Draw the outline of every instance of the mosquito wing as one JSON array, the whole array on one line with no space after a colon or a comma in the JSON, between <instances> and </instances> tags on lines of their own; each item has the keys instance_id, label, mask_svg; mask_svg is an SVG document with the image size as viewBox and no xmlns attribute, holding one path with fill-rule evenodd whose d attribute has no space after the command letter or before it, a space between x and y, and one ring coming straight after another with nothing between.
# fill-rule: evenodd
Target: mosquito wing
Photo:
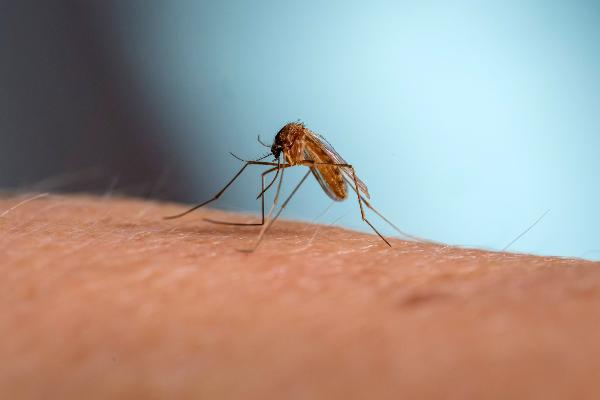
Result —
<instances>
[{"instance_id":1,"label":"mosquito wing","mask_svg":"<svg viewBox=\"0 0 600 400\"><path fill-rule=\"evenodd\" d=\"M329 162L337 164L348 164L335 150L331 144L322 136L316 133L311 131L306 135L305 158L318 162ZM351 167L333 167L344 174L353 184L354 182L354 178ZM357 177L356 178L359 190L368 198L370 197L366 184ZM323 177L319 178L313 169L313 173L327 194L331 196L324 185L327 181L323 182Z\"/></svg>"},{"instance_id":2,"label":"mosquito wing","mask_svg":"<svg viewBox=\"0 0 600 400\"><path fill-rule=\"evenodd\" d=\"M334 165L316 165L309 168L326 194L332 199L336 201L344 200L347 196L348 192L346 183L341 169ZM324 148L316 143L309 140L305 143L304 150L304 159L318 163L336 164L336 163L325 150Z\"/></svg>"}]
</instances>

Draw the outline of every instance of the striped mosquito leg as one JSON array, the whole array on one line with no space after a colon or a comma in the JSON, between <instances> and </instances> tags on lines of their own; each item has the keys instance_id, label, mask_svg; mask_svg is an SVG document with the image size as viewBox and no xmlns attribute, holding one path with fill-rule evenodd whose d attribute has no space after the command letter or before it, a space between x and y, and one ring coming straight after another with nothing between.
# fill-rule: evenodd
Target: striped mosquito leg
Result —
<instances>
[{"instance_id":1,"label":"striped mosquito leg","mask_svg":"<svg viewBox=\"0 0 600 400\"><path fill-rule=\"evenodd\" d=\"M310 175L311 171L309 170L303 177L290 194L282 204L279 210L273 219L270 223L272 225L277 219L283 211L291 199L295 194L303 183L307 178Z\"/></svg>"},{"instance_id":2,"label":"striped mosquito leg","mask_svg":"<svg viewBox=\"0 0 600 400\"><path fill-rule=\"evenodd\" d=\"M341 167L349 168L352 172L352 176L354 184L353 190L356 192L362 220L369 225L374 232L389 246L392 247L390 243L386 239L371 223L366 217L363 206L363 200L359 190L358 180L353 166L349 164L328 163L318 162L306 162L302 165L310 166L321 165L325 165Z\"/></svg>"},{"instance_id":3,"label":"striped mosquito leg","mask_svg":"<svg viewBox=\"0 0 600 400\"><path fill-rule=\"evenodd\" d=\"M376 214L385 222L388 224L401 235L410 239L421 242L436 244L442 244L437 242L415 236L407 233L402 230L388 219L380 212L375 208L372 205L365 197L361 195L361 199L366 206ZM352 190L356 192L356 190L352 182L345 177L344 176L345 181L349 184Z\"/></svg>"},{"instance_id":4,"label":"striped mosquito leg","mask_svg":"<svg viewBox=\"0 0 600 400\"><path fill-rule=\"evenodd\" d=\"M207 218L203 218L204 221L215 224L235 226L260 226L264 224L264 216L265 212L264 207L265 206L264 201L264 196L261 200L261 223L243 223L215 220ZM266 171L261 174L261 187L264 191L265 175L277 169L277 167Z\"/></svg>"},{"instance_id":5,"label":"striped mosquito leg","mask_svg":"<svg viewBox=\"0 0 600 400\"><path fill-rule=\"evenodd\" d=\"M356 175L354 168L350 165L348 165L348 168L350 168L352 172L354 183L355 191L356 191L359 204L362 218L373 230L389 247L392 247L390 243L385 238L370 222L366 217L363 209L361 196L359 191L359 187Z\"/></svg>"},{"instance_id":6,"label":"striped mosquito leg","mask_svg":"<svg viewBox=\"0 0 600 400\"><path fill-rule=\"evenodd\" d=\"M278 218L287 205L310 174L310 169L303 177L300 181L288 196L282 204L280 208L274 218L269 220L266 224L262 229L258 237L254 247L250 250L247 250L247 252L253 252L257 248L266 232ZM270 216L274 207L273 207L268 215ZM277 188L279 189L280 184Z\"/></svg>"},{"instance_id":7,"label":"striped mosquito leg","mask_svg":"<svg viewBox=\"0 0 600 400\"><path fill-rule=\"evenodd\" d=\"M164 219L172 219L179 218L192 212L220 198L222 195L233 183L242 173L249 165L257 165L278 166L278 163L262 162L250 161L246 161L242 167L230 181L212 198L185 211L179 214L174 215L170 216L164 217ZM289 166L289 164L282 164L286 166Z\"/></svg>"},{"instance_id":8,"label":"striped mosquito leg","mask_svg":"<svg viewBox=\"0 0 600 400\"><path fill-rule=\"evenodd\" d=\"M282 170L277 187L273 202L270 209L265 223L263 224L258 236L258 238L255 244L252 249L246 250L242 249L239 251L246 252L252 252L256 249L260 242L267 228L271 225L269 221L274 210L278 202L284 174L284 170Z\"/></svg>"},{"instance_id":9,"label":"striped mosquito leg","mask_svg":"<svg viewBox=\"0 0 600 400\"><path fill-rule=\"evenodd\" d=\"M265 177L272 172L277 171L275 178L276 179L280 169L281 170L290 166L288 165L284 165L280 167L275 167L263 172L261 175L261 192L257 199L261 198L261 223L242 223L222 221L205 218L203 219L204 221L216 224L235 226L260 226L264 225L265 221L265 206L264 193L270 188L271 184L269 184L265 189Z\"/></svg>"}]
</instances>

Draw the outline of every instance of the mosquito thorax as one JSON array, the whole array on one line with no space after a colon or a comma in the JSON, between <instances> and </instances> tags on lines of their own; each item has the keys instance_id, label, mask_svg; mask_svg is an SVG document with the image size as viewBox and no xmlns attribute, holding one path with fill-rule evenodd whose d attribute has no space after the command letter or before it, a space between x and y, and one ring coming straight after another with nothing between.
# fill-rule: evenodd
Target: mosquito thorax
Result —
<instances>
[{"instance_id":1,"label":"mosquito thorax","mask_svg":"<svg viewBox=\"0 0 600 400\"><path fill-rule=\"evenodd\" d=\"M271 151L275 159L279 159L282 151L282 147L276 143L274 141L274 143L271 148Z\"/></svg>"}]
</instances>

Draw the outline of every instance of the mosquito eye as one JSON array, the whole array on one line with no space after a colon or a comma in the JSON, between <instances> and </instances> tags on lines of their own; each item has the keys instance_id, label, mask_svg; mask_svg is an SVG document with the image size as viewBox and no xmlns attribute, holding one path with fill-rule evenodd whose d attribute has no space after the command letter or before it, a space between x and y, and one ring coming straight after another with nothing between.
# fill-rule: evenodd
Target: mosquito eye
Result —
<instances>
[{"instance_id":1,"label":"mosquito eye","mask_svg":"<svg viewBox=\"0 0 600 400\"><path fill-rule=\"evenodd\" d=\"M277 158L279 158L280 154L282 150L282 147L279 145L273 145L271 150L273 155Z\"/></svg>"}]
</instances>

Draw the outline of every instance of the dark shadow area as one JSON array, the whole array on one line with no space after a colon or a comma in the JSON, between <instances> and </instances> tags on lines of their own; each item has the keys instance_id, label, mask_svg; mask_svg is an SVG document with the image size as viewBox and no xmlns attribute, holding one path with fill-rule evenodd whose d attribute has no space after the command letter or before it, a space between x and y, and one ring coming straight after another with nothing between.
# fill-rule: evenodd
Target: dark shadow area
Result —
<instances>
[{"instance_id":1,"label":"dark shadow area","mask_svg":"<svg viewBox=\"0 0 600 400\"><path fill-rule=\"evenodd\" d=\"M177 198L182 197L176 166L169 162L157 140L160 123L138 107L132 86L115 54L110 51L110 20L97 11L105 8L110 12L110 3L59 0L50 2L30 1L7 1L0 4L0 86L2 93L0 100L0 188L27 190L85 191L102 192L111 191L142 196Z\"/></svg>"}]
</instances>

